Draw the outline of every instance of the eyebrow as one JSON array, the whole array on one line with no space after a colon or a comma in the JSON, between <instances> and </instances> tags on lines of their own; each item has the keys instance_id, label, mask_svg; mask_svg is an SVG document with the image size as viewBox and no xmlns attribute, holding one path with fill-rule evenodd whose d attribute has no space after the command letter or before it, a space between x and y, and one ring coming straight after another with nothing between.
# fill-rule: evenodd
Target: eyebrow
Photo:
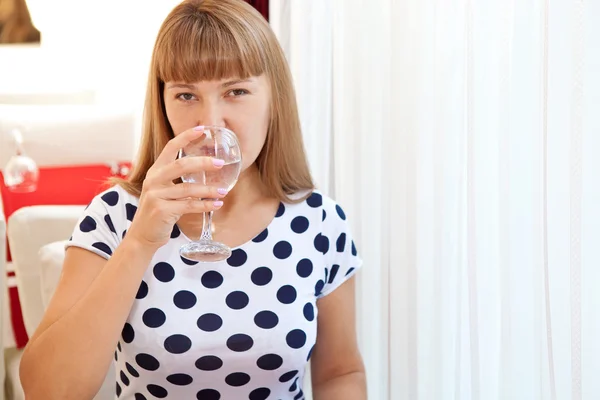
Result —
<instances>
[{"instance_id":1,"label":"eyebrow","mask_svg":"<svg viewBox=\"0 0 600 400\"><path fill-rule=\"evenodd\" d=\"M170 89L182 89L193 90L197 89L197 86L193 84L179 83L170 83L167 88ZM236 84L253 82L252 81L252 77L247 79L238 79L225 82L221 85L224 89L225 88L236 85Z\"/></svg>"}]
</instances>

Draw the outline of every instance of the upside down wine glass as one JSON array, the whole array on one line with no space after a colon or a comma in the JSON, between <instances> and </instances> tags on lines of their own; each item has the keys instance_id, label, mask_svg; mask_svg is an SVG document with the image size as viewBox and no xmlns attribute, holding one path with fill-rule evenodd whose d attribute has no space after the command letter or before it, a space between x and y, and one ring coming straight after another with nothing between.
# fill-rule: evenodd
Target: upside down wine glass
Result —
<instances>
[{"instance_id":1,"label":"upside down wine glass","mask_svg":"<svg viewBox=\"0 0 600 400\"><path fill-rule=\"evenodd\" d=\"M205 185L231 190L237 182L241 170L242 162L241 151L237 137L231 130L222 127L212 126L204 126L204 135L180 150L179 157L205 156L224 160L224 165L217 171L202 171L182 176L182 182L201 183ZM213 211L203 213L203 227L201 236L198 241L192 241L180 247L180 256L193 261L214 262L227 259L231 254L231 250L226 244L212 240L212 221ZM218 200L216 199L202 199L206 200Z\"/></svg>"}]
</instances>

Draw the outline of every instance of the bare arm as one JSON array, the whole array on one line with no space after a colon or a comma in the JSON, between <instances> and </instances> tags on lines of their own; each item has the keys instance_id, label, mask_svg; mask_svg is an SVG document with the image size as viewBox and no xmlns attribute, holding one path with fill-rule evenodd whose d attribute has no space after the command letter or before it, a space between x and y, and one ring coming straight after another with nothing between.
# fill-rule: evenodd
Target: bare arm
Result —
<instances>
[{"instance_id":1,"label":"bare arm","mask_svg":"<svg viewBox=\"0 0 600 400\"><path fill-rule=\"evenodd\" d=\"M351 278L330 294L319 300L318 306L319 310L317 340L312 359L312 372L313 394L314 400L367 400L367 395L365 371L362 359L358 349L355 327L355 279Z\"/></svg>"},{"instance_id":2,"label":"bare arm","mask_svg":"<svg viewBox=\"0 0 600 400\"><path fill-rule=\"evenodd\" d=\"M54 296L42 321L25 349L20 366L21 381L28 399L91 399L98 391L106 374L114 350L145 271L153 255L153 251L143 248L135 242L125 239L109 261L83 249L71 248L67 250L62 276Z\"/></svg>"}]
</instances>

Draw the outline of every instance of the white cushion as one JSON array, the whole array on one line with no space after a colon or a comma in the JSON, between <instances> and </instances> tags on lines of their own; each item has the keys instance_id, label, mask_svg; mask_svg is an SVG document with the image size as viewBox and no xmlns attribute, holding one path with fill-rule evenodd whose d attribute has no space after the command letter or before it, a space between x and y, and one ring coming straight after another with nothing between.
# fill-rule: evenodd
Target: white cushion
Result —
<instances>
[{"instance_id":1,"label":"white cushion","mask_svg":"<svg viewBox=\"0 0 600 400\"><path fill-rule=\"evenodd\" d=\"M65 255L65 245L68 241L63 241L53 242L42 247L39 252L40 268L40 285L42 301L45 310L47 308L60 279L63 264Z\"/></svg>"},{"instance_id":2,"label":"white cushion","mask_svg":"<svg viewBox=\"0 0 600 400\"><path fill-rule=\"evenodd\" d=\"M65 255L65 245L66 241L58 241L42 246L39 253L41 273L41 289L44 309L46 309L54 293L60 278ZM115 371L114 366L112 362L104 381L99 391L94 400L113 400L115 387Z\"/></svg>"}]
</instances>

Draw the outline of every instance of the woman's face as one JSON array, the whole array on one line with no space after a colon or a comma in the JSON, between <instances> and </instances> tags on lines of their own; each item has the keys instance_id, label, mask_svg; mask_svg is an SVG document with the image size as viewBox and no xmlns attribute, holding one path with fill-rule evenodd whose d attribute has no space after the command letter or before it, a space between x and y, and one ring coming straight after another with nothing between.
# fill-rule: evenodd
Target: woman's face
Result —
<instances>
[{"instance_id":1,"label":"woman's face","mask_svg":"<svg viewBox=\"0 0 600 400\"><path fill-rule=\"evenodd\" d=\"M264 75L243 80L233 78L216 81L205 81L193 83L179 82L166 82L163 93L167 118L176 136L188 129L201 125L206 126L211 125L225 127L234 132L240 141L243 157L242 171L253 164L261 151L265 141L270 120L270 85Z\"/></svg>"}]
</instances>

